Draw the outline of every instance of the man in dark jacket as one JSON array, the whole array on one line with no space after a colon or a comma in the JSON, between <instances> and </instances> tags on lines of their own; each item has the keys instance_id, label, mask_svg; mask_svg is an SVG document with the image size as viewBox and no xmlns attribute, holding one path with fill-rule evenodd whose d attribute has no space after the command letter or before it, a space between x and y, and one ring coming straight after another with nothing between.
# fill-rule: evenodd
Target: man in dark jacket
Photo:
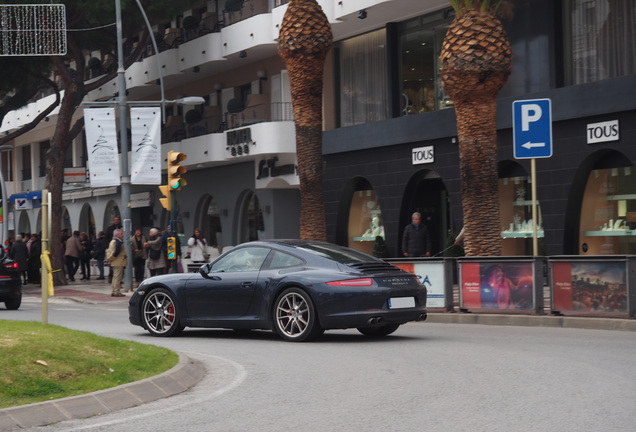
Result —
<instances>
[{"instance_id":1,"label":"man in dark jacket","mask_svg":"<svg viewBox=\"0 0 636 432\"><path fill-rule=\"evenodd\" d=\"M108 243L104 232L100 231L98 234L98 238L95 243L92 253L94 258L96 261L99 272L99 277L97 277L97 280L104 280L104 262L107 248L109 243Z\"/></svg>"},{"instance_id":2,"label":"man in dark jacket","mask_svg":"<svg viewBox=\"0 0 636 432\"><path fill-rule=\"evenodd\" d=\"M403 233L402 246L403 253L405 257L429 257L431 247L430 238L427 227L421 221L421 215L418 211L412 214L412 223L406 226Z\"/></svg>"},{"instance_id":3,"label":"man in dark jacket","mask_svg":"<svg viewBox=\"0 0 636 432\"><path fill-rule=\"evenodd\" d=\"M27 272L28 268L28 249L26 243L22 241L22 235L18 234L10 250L9 255L18 265L18 269L19 273L23 278L23 284L26 285L28 276Z\"/></svg>"}]
</instances>

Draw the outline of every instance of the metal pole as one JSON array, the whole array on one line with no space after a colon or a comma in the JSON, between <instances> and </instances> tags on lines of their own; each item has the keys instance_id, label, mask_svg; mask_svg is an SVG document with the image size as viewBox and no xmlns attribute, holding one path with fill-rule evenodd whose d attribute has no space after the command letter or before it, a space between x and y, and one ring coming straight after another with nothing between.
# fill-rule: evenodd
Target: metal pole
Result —
<instances>
[{"instance_id":1,"label":"metal pole","mask_svg":"<svg viewBox=\"0 0 636 432\"><path fill-rule=\"evenodd\" d=\"M536 256L538 255L538 248L537 225L537 207L536 184L536 159L532 157L531 162L531 180L532 184L531 188L532 198L532 216L533 224L532 222L533 236L533 255Z\"/></svg>"},{"instance_id":2,"label":"metal pole","mask_svg":"<svg viewBox=\"0 0 636 432\"><path fill-rule=\"evenodd\" d=\"M177 216L176 207L176 191L172 190L170 193L170 204L171 208L170 215L171 220L170 221L170 230L169 237L175 237L175 245L177 236L176 231L176 214ZM178 273L178 260L179 258L178 253L174 260L171 261L171 273Z\"/></svg>"},{"instance_id":3,"label":"metal pole","mask_svg":"<svg viewBox=\"0 0 636 432\"><path fill-rule=\"evenodd\" d=\"M124 277L124 293L132 289L132 267L133 259L131 247L131 240L132 232L130 206L130 183L128 159L127 115L126 85L122 33L121 0L116 0L117 49L118 55L118 87L119 119L121 150L122 163L121 184L121 203L122 205L121 214L123 222L124 236L124 244L127 256L127 264Z\"/></svg>"},{"instance_id":4,"label":"metal pole","mask_svg":"<svg viewBox=\"0 0 636 432\"><path fill-rule=\"evenodd\" d=\"M48 245L49 239L48 235L49 229L49 194L47 189L42 189L42 201L41 218L42 222L41 239L41 253L44 254L48 249ZM43 259L41 265L41 286L42 320L42 324L48 324L48 269Z\"/></svg>"}]
</instances>

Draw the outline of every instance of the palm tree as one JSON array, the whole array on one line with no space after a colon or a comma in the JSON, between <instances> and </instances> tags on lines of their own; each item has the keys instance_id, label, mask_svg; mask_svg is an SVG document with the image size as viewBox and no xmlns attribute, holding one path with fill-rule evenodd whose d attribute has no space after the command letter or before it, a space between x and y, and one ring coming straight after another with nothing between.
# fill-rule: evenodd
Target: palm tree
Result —
<instances>
[{"instance_id":1,"label":"palm tree","mask_svg":"<svg viewBox=\"0 0 636 432\"><path fill-rule=\"evenodd\" d=\"M496 95L506 82L511 71L512 54L508 38L497 15L502 2L483 0L449 0L457 13L443 41L440 59L441 65L442 86L453 102L456 110L462 191L462 203L465 232L465 250L467 256L498 256L502 253L500 216L498 189L496 118Z\"/></svg>"},{"instance_id":2,"label":"palm tree","mask_svg":"<svg viewBox=\"0 0 636 432\"><path fill-rule=\"evenodd\" d=\"M301 239L326 240L326 225L324 211L322 179L323 175L322 150L322 110L323 74L325 58L333 43L331 27L322 9L315 0L291 0L281 23L278 46L279 54L286 66L289 76L294 116L301 199L300 224L300 235Z\"/></svg>"}]
</instances>

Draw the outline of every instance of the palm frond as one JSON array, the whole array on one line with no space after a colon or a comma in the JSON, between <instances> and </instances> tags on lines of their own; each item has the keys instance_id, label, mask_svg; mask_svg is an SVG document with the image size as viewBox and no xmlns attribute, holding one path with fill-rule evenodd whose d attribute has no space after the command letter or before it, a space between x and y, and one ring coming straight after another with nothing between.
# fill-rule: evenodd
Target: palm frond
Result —
<instances>
[{"instance_id":1,"label":"palm frond","mask_svg":"<svg viewBox=\"0 0 636 432\"><path fill-rule=\"evenodd\" d=\"M498 15L498 11L500 6L504 3L509 3L508 1L500 0L449 0L450 5L452 6L458 16L465 12L476 9L483 12L491 11L493 14Z\"/></svg>"}]
</instances>

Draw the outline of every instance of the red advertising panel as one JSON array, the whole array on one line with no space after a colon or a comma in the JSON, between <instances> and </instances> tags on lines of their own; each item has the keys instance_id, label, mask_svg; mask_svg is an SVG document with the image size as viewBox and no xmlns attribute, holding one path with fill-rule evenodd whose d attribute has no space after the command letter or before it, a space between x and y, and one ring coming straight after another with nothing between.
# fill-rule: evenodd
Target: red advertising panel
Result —
<instances>
[{"instance_id":1,"label":"red advertising panel","mask_svg":"<svg viewBox=\"0 0 636 432\"><path fill-rule=\"evenodd\" d=\"M553 292L553 308L557 310L572 310L572 271L570 262L559 262L553 263L552 270Z\"/></svg>"},{"instance_id":2,"label":"red advertising panel","mask_svg":"<svg viewBox=\"0 0 636 432\"><path fill-rule=\"evenodd\" d=\"M628 305L627 296L626 263L619 261L610 261L600 262L586 261L574 262L553 262L552 267L554 310L566 311L620 313L626 313Z\"/></svg>"},{"instance_id":3,"label":"red advertising panel","mask_svg":"<svg viewBox=\"0 0 636 432\"><path fill-rule=\"evenodd\" d=\"M481 308L480 291L480 263L461 263L461 298L463 307L477 308Z\"/></svg>"},{"instance_id":4,"label":"red advertising panel","mask_svg":"<svg viewBox=\"0 0 636 432\"><path fill-rule=\"evenodd\" d=\"M534 305L533 272L533 262L482 262L480 263L461 263L461 276L462 306L468 308L501 309L533 309Z\"/></svg>"}]
</instances>

